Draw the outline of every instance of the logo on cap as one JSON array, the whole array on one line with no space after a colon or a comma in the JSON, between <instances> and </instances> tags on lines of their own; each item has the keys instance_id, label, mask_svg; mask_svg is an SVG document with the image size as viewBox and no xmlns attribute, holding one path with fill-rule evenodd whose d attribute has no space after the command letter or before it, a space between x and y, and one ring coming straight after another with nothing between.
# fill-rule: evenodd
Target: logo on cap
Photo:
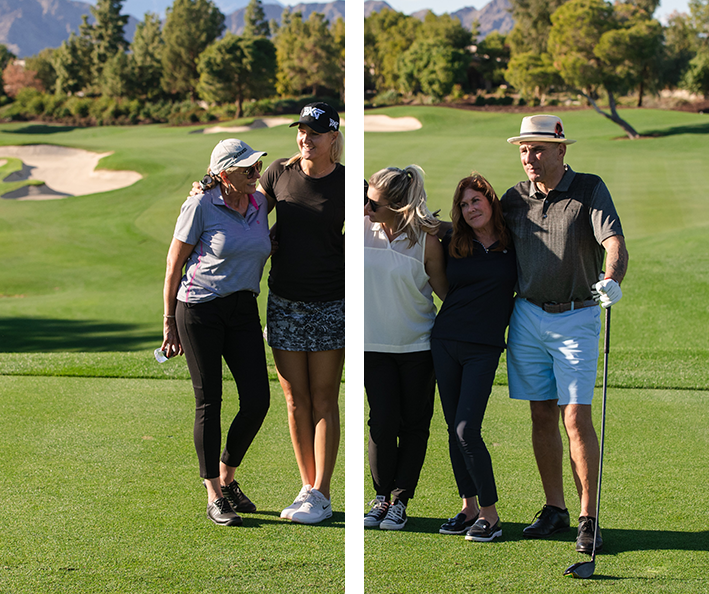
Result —
<instances>
[{"instance_id":1,"label":"logo on cap","mask_svg":"<svg viewBox=\"0 0 709 594\"><path fill-rule=\"evenodd\" d=\"M331 118L330 119L330 127L336 130L337 130L339 126L339 122L337 122Z\"/></svg>"},{"instance_id":2,"label":"logo on cap","mask_svg":"<svg viewBox=\"0 0 709 594\"><path fill-rule=\"evenodd\" d=\"M307 106L304 107L301 115L303 117L308 116L316 118L314 119L319 119L320 115L325 114L324 110L315 107Z\"/></svg>"}]
</instances>

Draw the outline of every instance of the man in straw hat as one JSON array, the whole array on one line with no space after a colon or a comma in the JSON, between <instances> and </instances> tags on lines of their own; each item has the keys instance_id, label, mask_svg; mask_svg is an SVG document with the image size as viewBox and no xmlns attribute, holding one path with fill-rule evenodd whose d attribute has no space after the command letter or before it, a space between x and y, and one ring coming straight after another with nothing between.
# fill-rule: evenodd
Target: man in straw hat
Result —
<instances>
[{"instance_id":1,"label":"man in straw hat","mask_svg":"<svg viewBox=\"0 0 709 594\"><path fill-rule=\"evenodd\" d=\"M599 444L592 421L591 406L596 376L601 322L597 302L607 309L622 297L620 284L626 272L628 257L620 221L606 185L598 176L574 172L564 161L567 145L576 142L566 138L562 121L554 115L533 115L523 119L519 136L509 138L508 142L519 146L521 161L528 178L507 191L500 200L513 237L518 259L518 284L514 310L510 323L507 360L510 398L530 401L533 448L547 501L531 525L523 530L528 538L544 538L570 528L569 513L565 505L562 479L563 447L559 425L560 415L568 436L573 473L581 503L576 551L591 554L596 516L596 499L599 459ZM600 550L602 541L599 529L596 550ZM606 259L606 272L602 273L604 255Z\"/></svg>"}]
</instances>

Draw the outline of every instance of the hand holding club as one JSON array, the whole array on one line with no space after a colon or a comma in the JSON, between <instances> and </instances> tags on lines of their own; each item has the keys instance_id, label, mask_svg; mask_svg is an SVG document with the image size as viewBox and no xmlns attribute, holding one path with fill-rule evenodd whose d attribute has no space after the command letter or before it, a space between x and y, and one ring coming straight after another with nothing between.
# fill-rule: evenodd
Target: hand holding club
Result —
<instances>
[{"instance_id":1,"label":"hand holding club","mask_svg":"<svg viewBox=\"0 0 709 594\"><path fill-rule=\"evenodd\" d=\"M594 299L605 309L606 309L617 303L622 297L622 291L619 284L614 279L603 279L592 286L592 294Z\"/></svg>"}]
</instances>

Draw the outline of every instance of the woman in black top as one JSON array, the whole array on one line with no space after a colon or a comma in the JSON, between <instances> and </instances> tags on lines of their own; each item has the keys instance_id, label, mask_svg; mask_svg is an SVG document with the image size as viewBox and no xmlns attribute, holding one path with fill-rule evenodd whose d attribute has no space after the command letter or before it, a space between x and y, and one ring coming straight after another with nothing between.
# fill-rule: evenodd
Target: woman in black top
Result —
<instances>
[{"instance_id":1,"label":"woman in black top","mask_svg":"<svg viewBox=\"0 0 709 594\"><path fill-rule=\"evenodd\" d=\"M332 516L330 489L340 438L338 398L344 361L344 166L339 162L344 144L337 111L327 104L320 102L305 106L294 126L298 125L297 140L299 151L293 158L275 160L262 177L260 189L276 208L277 218L275 237L278 247L272 257L267 314L267 335L287 404L290 434L303 485L294 502L281 512L281 517L298 523L315 524Z\"/></svg>"},{"instance_id":2,"label":"woman in black top","mask_svg":"<svg viewBox=\"0 0 709 594\"><path fill-rule=\"evenodd\" d=\"M466 534L466 540L488 542L502 534L496 506L497 494L490 456L481 436L481 426L501 353L505 347L504 335L512 311L514 290L517 277L515 254L504 221L499 201L491 185L478 173L460 181L455 192L451 214L453 227L443 239L449 291L434 324L431 337L431 346L443 411L448 427L450 456L459 493L463 500L463 510L441 527L440 532L446 534Z\"/></svg>"}]
</instances>

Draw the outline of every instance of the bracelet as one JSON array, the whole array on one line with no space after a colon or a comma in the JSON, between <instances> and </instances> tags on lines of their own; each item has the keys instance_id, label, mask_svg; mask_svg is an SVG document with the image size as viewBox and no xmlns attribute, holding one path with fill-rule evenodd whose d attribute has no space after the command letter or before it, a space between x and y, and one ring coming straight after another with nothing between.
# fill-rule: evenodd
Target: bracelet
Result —
<instances>
[{"instance_id":1,"label":"bracelet","mask_svg":"<svg viewBox=\"0 0 709 594\"><path fill-rule=\"evenodd\" d=\"M175 317L175 315L163 315L163 318L167 318L170 319L170 318L174 319Z\"/></svg>"}]
</instances>

